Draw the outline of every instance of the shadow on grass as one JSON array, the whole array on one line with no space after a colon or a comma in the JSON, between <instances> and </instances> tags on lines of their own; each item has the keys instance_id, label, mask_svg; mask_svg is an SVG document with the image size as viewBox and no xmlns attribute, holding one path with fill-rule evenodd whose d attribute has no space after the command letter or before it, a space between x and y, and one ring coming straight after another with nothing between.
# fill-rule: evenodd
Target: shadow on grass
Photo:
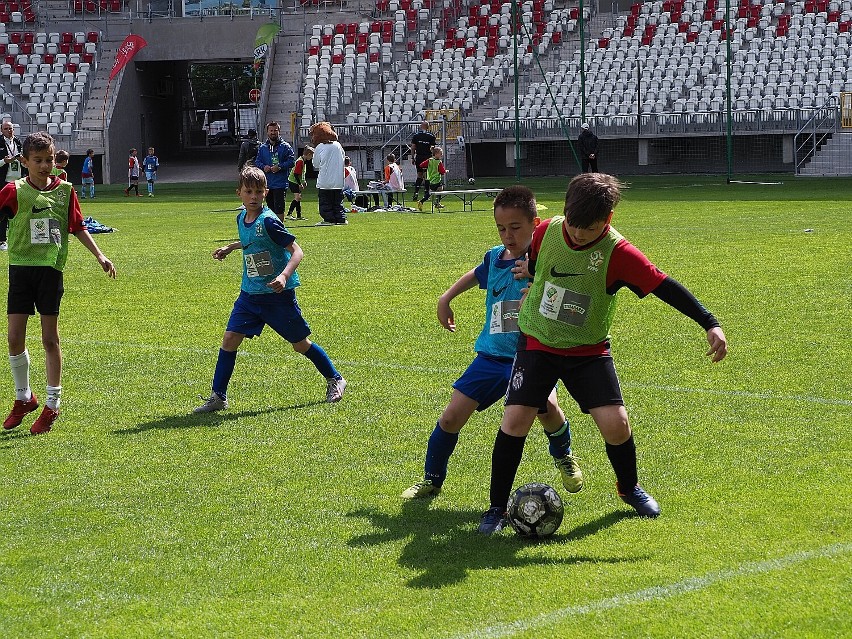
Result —
<instances>
[{"instance_id":1,"label":"shadow on grass","mask_svg":"<svg viewBox=\"0 0 852 639\"><path fill-rule=\"evenodd\" d=\"M21 442L16 442L16 440L29 439L29 438L38 437L31 434L28 426L24 426L11 430L1 429L0 442L3 442L0 448L12 448L18 445Z\"/></svg>"},{"instance_id":2,"label":"shadow on grass","mask_svg":"<svg viewBox=\"0 0 852 639\"><path fill-rule=\"evenodd\" d=\"M439 588L463 581L471 570L514 568L538 564L616 563L624 561L640 561L642 557L608 558L568 555L560 558L531 556L523 551L528 548L549 545L561 545L593 535L629 516L627 512L613 512L565 534L558 534L543 540L533 541L520 538L509 530L491 537L484 537L476 531L481 511L462 511L433 508L433 500L412 500L403 502L400 513L392 514L371 509L361 509L350 512L346 516L368 519L379 531L356 536L348 542L349 547L372 546L409 538L398 560L399 565L420 573L406 582L409 588Z\"/></svg>"},{"instance_id":3,"label":"shadow on grass","mask_svg":"<svg viewBox=\"0 0 852 639\"><path fill-rule=\"evenodd\" d=\"M152 430L193 428L204 427L209 428L218 427L226 423L240 419L296 410L319 405L325 404L325 401L316 401L293 405L258 410L235 412L222 412L197 414L193 413L167 416L131 427L113 430L112 435L132 435Z\"/></svg>"}]
</instances>

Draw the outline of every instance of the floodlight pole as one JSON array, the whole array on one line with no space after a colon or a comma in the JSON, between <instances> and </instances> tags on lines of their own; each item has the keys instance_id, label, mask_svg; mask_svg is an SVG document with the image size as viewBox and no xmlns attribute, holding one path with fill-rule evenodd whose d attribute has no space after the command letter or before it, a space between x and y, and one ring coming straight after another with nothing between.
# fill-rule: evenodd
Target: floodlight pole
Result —
<instances>
[{"instance_id":1,"label":"floodlight pole","mask_svg":"<svg viewBox=\"0 0 852 639\"><path fill-rule=\"evenodd\" d=\"M520 81L518 73L518 9L517 0L512 0L512 22L513 44L514 81L515 135L514 161L515 165L516 182L520 183L520 130L519 107L519 83Z\"/></svg>"},{"instance_id":2,"label":"floodlight pole","mask_svg":"<svg viewBox=\"0 0 852 639\"><path fill-rule=\"evenodd\" d=\"M732 158L733 154L732 143L732 118L731 95L732 61L732 53L730 23L730 0L726 0L725 30L726 50L726 104L727 108L726 137L727 159L727 182L730 183L732 176Z\"/></svg>"},{"instance_id":3,"label":"floodlight pole","mask_svg":"<svg viewBox=\"0 0 852 639\"><path fill-rule=\"evenodd\" d=\"M579 0L578 16L580 43L580 69L581 73L580 77L581 99L581 120L586 121L586 94L585 81L586 77L585 58L585 32L584 9L584 0Z\"/></svg>"}]
</instances>

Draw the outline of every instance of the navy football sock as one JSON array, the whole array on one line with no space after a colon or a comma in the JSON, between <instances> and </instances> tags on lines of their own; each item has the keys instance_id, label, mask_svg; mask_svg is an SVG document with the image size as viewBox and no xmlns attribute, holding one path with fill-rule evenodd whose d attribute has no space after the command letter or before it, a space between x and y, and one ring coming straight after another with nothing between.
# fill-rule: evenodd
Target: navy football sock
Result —
<instances>
[{"instance_id":1,"label":"navy football sock","mask_svg":"<svg viewBox=\"0 0 852 639\"><path fill-rule=\"evenodd\" d=\"M549 441L549 453L556 459L560 459L571 453L571 434L569 421L566 419L561 428L554 433L548 433L545 431Z\"/></svg>"},{"instance_id":2,"label":"navy football sock","mask_svg":"<svg viewBox=\"0 0 852 639\"><path fill-rule=\"evenodd\" d=\"M631 435L629 439L620 445L612 445L606 442L606 452L615 473L619 486L623 490L631 490L638 482L638 476L636 452L633 436Z\"/></svg>"},{"instance_id":3,"label":"navy football sock","mask_svg":"<svg viewBox=\"0 0 852 639\"><path fill-rule=\"evenodd\" d=\"M446 478L448 461L459 439L459 433L448 433L441 428L438 421L428 441L424 475L425 479L431 480L434 485L440 487Z\"/></svg>"},{"instance_id":4,"label":"navy football sock","mask_svg":"<svg viewBox=\"0 0 852 639\"><path fill-rule=\"evenodd\" d=\"M496 437L492 454L492 461L490 495L490 506L505 509L507 504L519 465L521 460L526 437L517 437L509 435L500 430Z\"/></svg>"},{"instance_id":5,"label":"navy football sock","mask_svg":"<svg viewBox=\"0 0 852 639\"><path fill-rule=\"evenodd\" d=\"M230 352L220 348L213 379L212 390L223 399L226 398L227 388L235 366L237 351Z\"/></svg>"},{"instance_id":6,"label":"navy football sock","mask_svg":"<svg viewBox=\"0 0 852 639\"><path fill-rule=\"evenodd\" d=\"M338 372L322 347L313 342L310 347L304 354L315 366L320 373L327 379L340 377Z\"/></svg>"}]
</instances>

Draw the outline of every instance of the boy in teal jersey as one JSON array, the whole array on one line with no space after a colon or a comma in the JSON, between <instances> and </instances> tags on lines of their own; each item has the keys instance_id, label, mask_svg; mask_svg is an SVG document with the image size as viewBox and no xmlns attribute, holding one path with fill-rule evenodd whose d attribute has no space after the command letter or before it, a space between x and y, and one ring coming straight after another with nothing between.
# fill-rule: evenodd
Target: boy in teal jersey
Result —
<instances>
[{"instance_id":1,"label":"boy in teal jersey","mask_svg":"<svg viewBox=\"0 0 852 639\"><path fill-rule=\"evenodd\" d=\"M41 322L41 336L45 351L47 386L46 406L30 428L32 434L48 433L60 413L62 358L58 327L59 306L63 293L63 271L67 258L69 232L73 234L95 257L102 268L112 279L116 276L115 266L99 249L86 229L75 192L71 184L53 175L55 155L52 137L44 131L28 135L22 146L23 164L29 171L29 176L8 184L0 192L0 215L9 219L9 255L8 330L9 358L16 390L16 401L2 426L8 431L20 425L27 414L37 409L39 403L29 384L30 359L26 344L26 330L29 317L39 311Z\"/></svg>"},{"instance_id":2,"label":"boy in teal jersey","mask_svg":"<svg viewBox=\"0 0 852 639\"><path fill-rule=\"evenodd\" d=\"M610 350L609 334L617 290L626 286L642 297L652 293L704 327L713 363L725 358L728 343L718 322L685 287L659 270L638 250L609 225L623 185L614 177L602 173L582 173L569 182L563 215L544 222L536 228L530 248L528 268L534 278L519 314L520 339L507 394L504 416L493 447L489 510L482 515L479 532L489 535L504 528L507 503L520 461L525 440L539 407L545 406L549 392L560 378L581 409L592 416L605 441L607 455L616 475L618 496L641 516L656 517L661 512L658 504L638 483L636 450Z\"/></svg>"},{"instance_id":3,"label":"boy in teal jersey","mask_svg":"<svg viewBox=\"0 0 852 639\"><path fill-rule=\"evenodd\" d=\"M515 279L513 271L517 261L525 255L535 228L539 223L534 193L526 187L517 185L505 188L494 201L494 218L502 243L489 250L481 264L463 275L439 299L437 314L441 325L451 332L455 331L455 319L450 303L455 297L476 286L485 290L485 323L474 346L476 357L461 377L454 383L452 397L437 423L428 441L424 478L402 493L404 500L438 495L446 476L448 461L457 443L460 431L475 411L483 411L504 397L509 381L518 338L518 310L527 279ZM546 409L539 412L538 416L549 439L549 448L566 490L577 493L582 487L582 474L571 452L571 437L569 424L557 402L556 390L554 386L546 400Z\"/></svg>"},{"instance_id":4,"label":"boy in teal jersey","mask_svg":"<svg viewBox=\"0 0 852 639\"><path fill-rule=\"evenodd\" d=\"M224 334L214 374L211 394L202 405L194 409L195 413L214 412L228 408L227 387L235 367L237 350L244 339L259 335L266 324L291 344L295 351L306 356L326 379L326 401L332 403L341 401L347 382L338 372L324 350L308 338L311 332L296 301L295 289L300 283L296 269L303 256L303 251L272 210L263 204L268 191L264 170L248 165L241 173L237 193L243 204L236 220L240 239L213 252L213 259L222 260L233 251L241 248L243 255L243 274L240 295L236 301Z\"/></svg>"},{"instance_id":5,"label":"boy in teal jersey","mask_svg":"<svg viewBox=\"0 0 852 639\"><path fill-rule=\"evenodd\" d=\"M418 203L418 209L422 210L423 204L430 198L430 191L439 191L443 189L443 180L446 173L446 169L442 161L443 153L442 147L437 146L432 147L432 157L420 164L420 168L426 170L426 178L424 184L424 193L423 197ZM436 198L435 208L444 208L440 202L440 198Z\"/></svg>"}]
</instances>

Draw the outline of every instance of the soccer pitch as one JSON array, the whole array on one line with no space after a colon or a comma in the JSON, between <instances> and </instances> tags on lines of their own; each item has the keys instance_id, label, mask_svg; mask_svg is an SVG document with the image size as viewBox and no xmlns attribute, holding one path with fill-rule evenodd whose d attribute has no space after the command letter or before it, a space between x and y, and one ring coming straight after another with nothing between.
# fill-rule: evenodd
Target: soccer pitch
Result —
<instances>
[{"instance_id":1,"label":"soccer pitch","mask_svg":"<svg viewBox=\"0 0 852 639\"><path fill-rule=\"evenodd\" d=\"M461 434L442 495L431 501L402 503L398 495L421 475L426 442L457 377L472 359L472 346L483 322L483 293L471 290L455 300L456 334L441 329L435 312L437 297L499 241L490 210L464 212L456 201L437 214L355 213L346 227L293 227L305 255L297 298L314 335L350 383L341 404L324 404L325 384L312 365L269 330L241 347L225 413L190 415L200 395L208 395L222 333L240 284L240 254L216 263L210 253L236 237L234 185L158 185L157 198L125 198L118 187L102 187L82 211L119 232L94 237L119 270L111 282L80 243L71 241L60 324L64 358L62 414L49 435L31 437L25 425L0 436L0 467L4 481L0 505L0 637L333 637L461 639L509 637L852 637L852 519L850 515L852 392L850 325L852 317L852 180L794 180L775 185L727 184L718 177L632 178L612 224L666 272L684 284L720 319L730 344L727 360L711 365L703 330L658 299L620 291L612 345L637 443L641 483L662 505L659 520L639 519L617 497L602 439L590 419L559 389L587 486L575 496L563 492L539 427L530 434L516 484L541 480L557 487L566 504L565 520L553 539L529 544L508 530L490 539L475 533L480 513L487 507L491 449L501 414L499 405L474 415ZM529 180L548 216L560 213L567 179ZM44 393L44 356L36 319L27 331L34 391ZM0 377L3 401L11 407L15 389L7 367ZM302 206L311 222L317 222L316 191L310 186ZM477 188L506 184L478 179Z\"/></svg>"}]
</instances>

